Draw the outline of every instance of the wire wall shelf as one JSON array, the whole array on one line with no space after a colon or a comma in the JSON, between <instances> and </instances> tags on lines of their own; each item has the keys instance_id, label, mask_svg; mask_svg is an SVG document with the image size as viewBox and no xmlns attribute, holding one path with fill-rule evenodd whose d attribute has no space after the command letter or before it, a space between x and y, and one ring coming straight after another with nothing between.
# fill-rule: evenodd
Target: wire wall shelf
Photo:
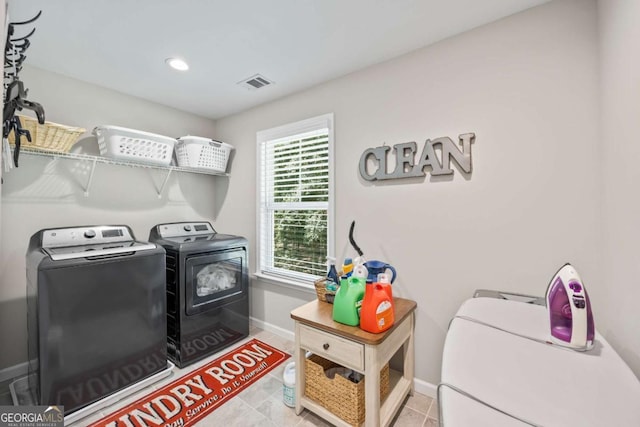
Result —
<instances>
[{"instance_id":1,"label":"wire wall shelf","mask_svg":"<svg viewBox=\"0 0 640 427\"><path fill-rule=\"evenodd\" d=\"M84 187L84 195L88 197L95 170L97 164L104 164L149 169L163 170L167 172L160 189L157 189L158 198L162 198L162 194L170 176L174 171L213 176L221 176L228 177L230 174L204 169L198 169L168 165L170 166L148 164L137 162L127 161L91 155L75 153L63 153L23 148L20 154L44 157L55 159L64 159L89 162L93 165L86 184Z\"/></svg>"}]
</instances>

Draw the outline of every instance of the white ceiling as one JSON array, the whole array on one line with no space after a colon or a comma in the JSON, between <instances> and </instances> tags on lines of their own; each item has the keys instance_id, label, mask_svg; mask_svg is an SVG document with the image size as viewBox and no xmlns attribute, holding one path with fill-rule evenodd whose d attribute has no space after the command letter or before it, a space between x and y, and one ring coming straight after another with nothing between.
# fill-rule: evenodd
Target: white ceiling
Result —
<instances>
[{"instance_id":1,"label":"white ceiling","mask_svg":"<svg viewBox=\"0 0 640 427\"><path fill-rule=\"evenodd\" d=\"M238 112L389 59L437 41L548 1L542 0L205 0L9 0L9 14L12 21L26 20L42 9L43 14L37 22L26 64L52 71L196 114L214 119ZM257 73L264 75L276 83L259 90L250 91L236 83ZM179 72L166 67L164 60L173 56L183 57L192 68L187 72Z\"/></svg>"}]
</instances>

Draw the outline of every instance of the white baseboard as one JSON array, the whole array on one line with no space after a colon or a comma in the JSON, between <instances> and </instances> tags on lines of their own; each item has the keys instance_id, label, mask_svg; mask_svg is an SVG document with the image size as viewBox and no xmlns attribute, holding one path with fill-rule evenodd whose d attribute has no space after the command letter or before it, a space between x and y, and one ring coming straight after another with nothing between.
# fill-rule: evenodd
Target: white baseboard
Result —
<instances>
[{"instance_id":1,"label":"white baseboard","mask_svg":"<svg viewBox=\"0 0 640 427\"><path fill-rule=\"evenodd\" d=\"M274 334L291 341L295 341L295 333L286 329L280 327L256 318L250 317L251 322L254 326L269 332L274 333Z\"/></svg>"},{"instance_id":2,"label":"white baseboard","mask_svg":"<svg viewBox=\"0 0 640 427\"><path fill-rule=\"evenodd\" d=\"M28 374L28 362L24 362L19 364L5 368L0 370L0 382L18 378L24 376Z\"/></svg>"},{"instance_id":3,"label":"white baseboard","mask_svg":"<svg viewBox=\"0 0 640 427\"><path fill-rule=\"evenodd\" d=\"M295 339L295 333L286 329L280 327L256 318L250 317L251 322L254 326L289 340L294 341ZM437 396L437 386L426 381L414 378L415 391L435 399Z\"/></svg>"},{"instance_id":4,"label":"white baseboard","mask_svg":"<svg viewBox=\"0 0 640 427\"><path fill-rule=\"evenodd\" d=\"M437 397L437 386L433 384L417 378L414 378L414 383L415 391L425 395L434 399L438 398Z\"/></svg>"}]
</instances>

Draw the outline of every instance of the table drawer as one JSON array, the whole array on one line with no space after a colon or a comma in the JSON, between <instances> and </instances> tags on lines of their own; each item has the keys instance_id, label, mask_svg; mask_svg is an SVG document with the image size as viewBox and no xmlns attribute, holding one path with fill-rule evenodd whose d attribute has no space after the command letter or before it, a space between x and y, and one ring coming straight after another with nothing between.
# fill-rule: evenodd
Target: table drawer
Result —
<instances>
[{"instance_id":1,"label":"table drawer","mask_svg":"<svg viewBox=\"0 0 640 427\"><path fill-rule=\"evenodd\" d=\"M359 371L364 373L364 345L326 332L300 325L299 329L300 337L300 345L313 353L342 365Z\"/></svg>"}]
</instances>

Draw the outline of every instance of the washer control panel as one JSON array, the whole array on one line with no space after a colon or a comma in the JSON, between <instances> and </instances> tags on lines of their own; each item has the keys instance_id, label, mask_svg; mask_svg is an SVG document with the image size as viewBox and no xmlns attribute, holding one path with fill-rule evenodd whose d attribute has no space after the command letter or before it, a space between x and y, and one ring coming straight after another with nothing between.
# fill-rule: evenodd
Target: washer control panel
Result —
<instances>
[{"instance_id":1,"label":"washer control panel","mask_svg":"<svg viewBox=\"0 0 640 427\"><path fill-rule=\"evenodd\" d=\"M156 227L159 235L164 238L180 237L185 236L193 236L209 234L215 234L216 232L209 222L185 222L181 223L161 224Z\"/></svg>"},{"instance_id":2,"label":"washer control panel","mask_svg":"<svg viewBox=\"0 0 640 427\"><path fill-rule=\"evenodd\" d=\"M42 248L49 248L79 246L93 244L100 244L131 241L134 240L128 227L124 226L96 226L88 227L78 227L44 230L42 234Z\"/></svg>"}]
</instances>

